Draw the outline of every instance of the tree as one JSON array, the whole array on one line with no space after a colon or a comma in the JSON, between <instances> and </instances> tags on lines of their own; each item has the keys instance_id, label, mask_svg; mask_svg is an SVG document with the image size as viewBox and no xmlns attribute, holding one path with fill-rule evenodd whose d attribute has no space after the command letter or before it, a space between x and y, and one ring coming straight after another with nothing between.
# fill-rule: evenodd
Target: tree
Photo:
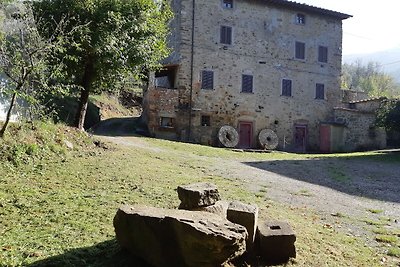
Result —
<instances>
[{"instance_id":1,"label":"tree","mask_svg":"<svg viewBox=\"0 0 400 267\"><path fill-rule=\"evenodd\" d=\"M0 74L4 74L5 78L0 80L0 93L10 97L10 105L7 112L6 119L0 131L0 137L2 138L8 126L12 112L18 98L23 99L34 105L38 99L39 96L47 86L47 79L50 72L47 67L51 52L56 46L57 41L52 37L46 40L41 38L37 30L34 17L30 6L21 2L11 3L2 2L0 5L3 12L0 19ZM56 28L59 29L59 23Z\"/></svg>"},{"instance_id":2,"label":"tree","mask_svg":"<svg viewBox=\"0 0 400 267\"><path fill-rule=\"evenodd\" d=\"M58 53L60 58L64 58L66 77L70 78L64 81L75 85L79 88L80 98L75 121L75 126L82 130L90 94L106 90L111 92L122 81L128 77L138 78L142 72L156 67L161 59L168 55L168 51L166 39L168 34L168 22L172 14L166 1L139 0L39 0L34 2L35 14L45 20L39 26L42 35L47 37L64 15L68 17L68 29L80 27L73 35L73 40L65 45Z\"/></svg>"},{"instance_id":3,"label":"tree","mask_svg":"<svg viewBox=\"0 0 400 267\"><path fill-rule=\"evenodd\" d=\"M396 99L389 99L382 102L377 112L376 124L386 129L387 130L391 130L400 131L400 100Z\"/></svg>"},{"instance_id":4,"label":"tree","mask_svg":"<svg viewBox=\"0 0 400 267\"><path fill-rule=\"evenodd\" d=\"M382 97L380 96L391 97L396 96L400 94L400 85L395 82L394 78L387 74L382 71L380 65L376 62L370 62L365 65L359 60L351 64L344 64L342 70L342 85L344 88L349 89L366 92L369 96L374 97Z\"/></svg>"}]
</instances>

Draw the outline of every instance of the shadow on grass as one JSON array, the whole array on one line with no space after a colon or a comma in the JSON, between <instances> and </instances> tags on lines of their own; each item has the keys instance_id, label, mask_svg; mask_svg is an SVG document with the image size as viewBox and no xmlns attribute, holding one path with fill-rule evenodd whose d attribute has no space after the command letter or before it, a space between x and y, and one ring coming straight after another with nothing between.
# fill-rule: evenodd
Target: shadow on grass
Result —
<instances>
[{"instance_id":1,"label":"shadow on grass","mask_svg":"<svg viewBox=\"0 0 400 267\"><path fill-rule=\"evenodd\" d=\"M293 179L330 188L351 195L384 201L400 203L400 196L399 192L400 184L400 163L400 152L386 152L362 155L346 156L338 158L326 156L319 158L304 160L284 160L268 161L244 162L244 164Z\"/></svg>"},{"instance_id":2,"label":"shadow on grass","mask_svg":"<svg viewBox=\"0 0 400 267\"><path fill-rule=\"evenodd\" d=\"M110 266L121 267L129 267L133 266L138 267L152 267L143 261L128 254L128 252L121 250L115 239L106 241L93 246L69 250L63 254L55 256L29 264L28 267L57 267L61 266L66 267L84 267L88 266L97 267L106 267Z\"/></svg>"},{"instance_id":3,"label":"shadow on grass","mask_svg":"<svg viewBox=\"0 0 400 267\"><path fill-rule=\"evenodd\" d=\"M148 136L146 128L140 117L125 117L121 118L112 118L104 120L100 122L93 126L90 130L93 134L97 135L106 136L138 136L136 135Z\"/></svg>"}]
</instances>

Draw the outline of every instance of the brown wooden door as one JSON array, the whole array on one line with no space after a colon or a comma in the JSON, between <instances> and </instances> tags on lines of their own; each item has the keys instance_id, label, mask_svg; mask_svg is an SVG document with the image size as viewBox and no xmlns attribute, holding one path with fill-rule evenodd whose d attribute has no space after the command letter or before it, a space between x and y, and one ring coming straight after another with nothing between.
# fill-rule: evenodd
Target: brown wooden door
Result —
<instances>
[{"instance_id":1,"label":"brown wooden door","mask_svg":"<svg viewBox=\"0 0 400 267\"><path fill-rule=\"evenodd\" d=\"M294 142L294 146L295 150L300 152L304 152L306 151L307 137L307 125L295 125Z\"/></svg>"},{"instance_id":2,"label":"brown wooden door","mask_svg":"<svg viewBox=\"0 0 400 267\"><path fill-rule=\"evenodd\" d=\"M330 126L328 125L321 125L320 128L320 151L324 153L328 153L331 152L331 137Z\"/></svg>"},{"instance_id":3,"label":"brown wooden door","mask_svg":"<svg viewBox=\"0 0 400 267\"><path fill-rule=\"evenodd\" d=\"M253 123L251 122L239 122L239 145L237 145L241 148L250 148L252 145L253 127Z\"/></svg>"}]
</instances>

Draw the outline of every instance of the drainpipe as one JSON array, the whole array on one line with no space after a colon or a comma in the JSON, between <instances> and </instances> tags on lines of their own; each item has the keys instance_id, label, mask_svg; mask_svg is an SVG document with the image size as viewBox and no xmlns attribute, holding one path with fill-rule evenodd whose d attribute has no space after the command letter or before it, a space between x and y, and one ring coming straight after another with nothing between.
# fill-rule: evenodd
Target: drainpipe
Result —
<instances>
[{"instance_id":1,"label":"drainpipe","mask_svg":"<svg viewBox=\"0 0 400 267\"><path fill-rule=\"evenodd\" d=\"M189 122L187 142L191 140L192 130L192 106L193 86L194 66L194 36L195 16L195 0L192 0L192 19L191 38L191 59L190 78L190 90L189 109Z\"/></svg>"}]
</instances>

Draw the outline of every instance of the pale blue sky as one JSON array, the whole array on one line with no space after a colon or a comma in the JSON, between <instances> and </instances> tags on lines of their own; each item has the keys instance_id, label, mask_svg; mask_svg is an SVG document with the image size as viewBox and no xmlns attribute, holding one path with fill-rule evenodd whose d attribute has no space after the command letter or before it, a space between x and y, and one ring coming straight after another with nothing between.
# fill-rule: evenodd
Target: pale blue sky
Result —
<instances>
[{"instance_id":1,"label":"pale blue sky","mask_svg":"<svg viewBox=\"0 0 400 267\"><path fill-rule=\"evenodd\" d=\"M369 53L395 48L400 48L400 0L381 0L377 1L369 0L297 0L297 2L333 10L352 15L354 16L343 21L343 55Z\"/></svg>"}]
</instances>

